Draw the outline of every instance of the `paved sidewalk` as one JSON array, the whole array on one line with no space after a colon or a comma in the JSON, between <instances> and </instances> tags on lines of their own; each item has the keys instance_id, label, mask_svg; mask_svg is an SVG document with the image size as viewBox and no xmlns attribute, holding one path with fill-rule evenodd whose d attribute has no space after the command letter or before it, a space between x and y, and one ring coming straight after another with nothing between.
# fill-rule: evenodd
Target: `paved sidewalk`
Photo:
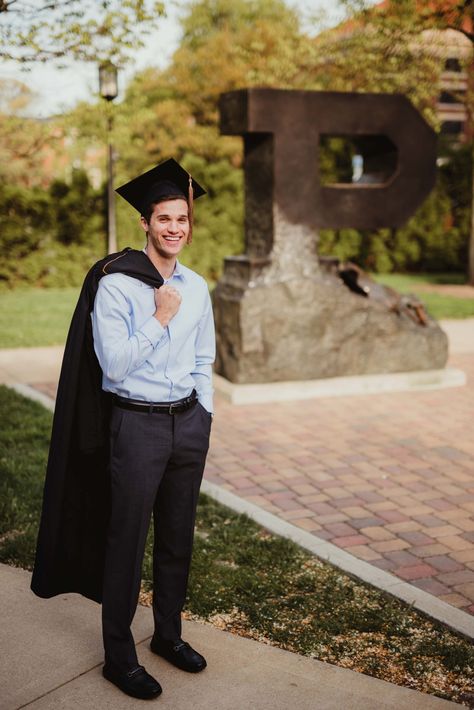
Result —
<instances>
[{"instance_id":1,"label":"paved sidewalk","mask_svg":"<svg viewBox=\"0 0 474 710\"><path fill-rule=\"evenodd\" d=\"M417 292L434 293L445 296L457 298L474 299L474 286L466 284L443 284L417 283L412 289Z\"/></svg>"},{"instance_id":2,"label":"paved sidewalk","mask_svg":"<svg viewBox=\"0 0 474 710\"><path fill-rule=\"evenodd\" d=\"M440 710L459 707L459 705L341 668L307 658L219 630L209 625L184 622L184 637L207 656L208 668L200 674L185 674L150 652L148 645L152 630L151 609L139 606L132 624L140 662L162 683L163 693L152 705L163 710L248 710L316 710L402 710ZM0 564L0 604L2 611L2 636L0 662L0 710L17 710L26 707L36 710L115 710L144 707L143 701L130 698L101 677L103 659L100 619L100 606L75 594L61 595L48 600L38 599L29 589L30 573Z\"/></svg>"}]
</instances>

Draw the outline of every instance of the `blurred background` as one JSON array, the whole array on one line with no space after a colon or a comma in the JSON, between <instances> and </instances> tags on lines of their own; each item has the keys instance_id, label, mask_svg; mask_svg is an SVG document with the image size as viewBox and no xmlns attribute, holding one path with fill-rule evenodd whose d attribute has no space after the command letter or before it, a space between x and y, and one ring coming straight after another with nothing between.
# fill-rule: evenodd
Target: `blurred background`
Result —
<instances>
[{"instance_id":1,"label":"blurred background","mask_svg":"<svg viewBox=\"0 0 474 710\"><path fill-rule=\"evenodd\" d=\"M115 187L172 155L208 189L209 197L198 205L194 245L186 251L183 261L205 275L212 285L219 278L223 257L243 250L243 188L241 139L219 135L217 102L220 92L250 86L342 91L401 92L409 98L439 135L438 180L434 192L405 227L395 230L321 230L319 253L352 260L396 286L447 283L460 288L474 278L474 268L469 269L469 248L472 237L473 80L469 70L473 63L472 3L438 0L429 3L410 0L377 3L360 1L204 0L160 3L142 0L96 2L12 0L0 3L0 236L1 244L0 289L78 287L90 265L106 253L108 142L112 147ZM324 182L352 182L363 179L363 164L349 140L333 138L323 142L321 164ZM136 216L124 201L117 197L117 248L144 246ZM118 96L104 100L99 91L99 66L112 63L117 68ZM464 299L460 314L474 315L474 307ZM449 292L449 298L467 294Z\"/></svg>"}]
</instances>

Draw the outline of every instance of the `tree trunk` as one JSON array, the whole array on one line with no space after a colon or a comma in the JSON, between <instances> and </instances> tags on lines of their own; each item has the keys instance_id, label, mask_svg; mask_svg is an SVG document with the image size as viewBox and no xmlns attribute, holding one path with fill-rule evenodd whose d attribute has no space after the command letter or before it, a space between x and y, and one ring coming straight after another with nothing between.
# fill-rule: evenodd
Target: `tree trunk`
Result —
<instances>
[{"instance_id":1,"label":"tree trunk","mask_svg":"<svg viewBox=\"0 0 474 710\"><path fill-rule=\"evenodd\" d=\"M468 262L468 281L470 285L474 285L474 137L471 144L471 173L472 177L471 194L471 210L470 233L469 239Z\"/></svg>"}]
</instances>

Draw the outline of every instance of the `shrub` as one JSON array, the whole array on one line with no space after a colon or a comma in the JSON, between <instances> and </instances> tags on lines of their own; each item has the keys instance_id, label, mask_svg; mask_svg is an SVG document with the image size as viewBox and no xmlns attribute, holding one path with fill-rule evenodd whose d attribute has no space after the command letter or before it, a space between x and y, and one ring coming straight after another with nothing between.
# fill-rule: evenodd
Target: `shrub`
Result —
<instances>
[{"instance_id":1,"label":"shrub","mask_svg":"<svg viewBox=\"0 0 474 710\"><path fill-rule=\"evenodd\" d=\"M376 272L464 272L466 268L468 245L470 233L470 201L471 197L470 158L468 147L458 147L441 144L440 152L444 160L438 172L436 185L433 191L406 225L398 229L360 230L351 229L331 230L320 230L319 251L322 255L334 255L342 260L349 259L356 262L365 269ZM324 163L327 174L331 174L330 156L325 152ZM334 162L336 166L337 144L333 144L332 149L335 153Z\"/></svg>"},{"instance_id":2,"label":"shrub","mask_svg":"<svg viewBox=\"0 0 474 710\"><path fill-rule=\"evenodd\" d=\"M0 272L0 285L11 288L20 285L53 286L78 285L82 282L85 273L91 264L105 253L104 192L92 188L85 173L75 170L70 183L56 181L52 183L49 190L6 185L0 185L0 246L3 256Z\"/></svg>"}]
</instances>

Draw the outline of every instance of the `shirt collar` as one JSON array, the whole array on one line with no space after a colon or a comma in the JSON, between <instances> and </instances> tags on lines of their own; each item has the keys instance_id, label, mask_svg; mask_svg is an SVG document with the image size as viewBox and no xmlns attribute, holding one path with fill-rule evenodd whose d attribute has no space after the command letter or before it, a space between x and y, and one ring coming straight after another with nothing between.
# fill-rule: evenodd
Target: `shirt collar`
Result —
<instances>
[{"instance_id":1,"label":"shirt collar","mask_svg":"<svg viewBox=\"0 0 474 710\"><path fill-rule=\"evenodd\" d=\"M182 265L180 263L178 259L176 259L175 268L172 274L168 280L172 279L174 277L178 277L185 281L186 280ZM144 248L143 247L143 251L146 255L146 244Z\"/></svg>"},{"instance_id":2,"label":"shirt collar","mask_svg":"<svg viewBox=\"0 0 474 710\"><path fill-rule=\"evenodd\" d=\"M185 280L185 276L182 265L180 263L177 258L174 271L172 275L172 277L176 276L184 280Z\"/></svg>"}]
</instances>

